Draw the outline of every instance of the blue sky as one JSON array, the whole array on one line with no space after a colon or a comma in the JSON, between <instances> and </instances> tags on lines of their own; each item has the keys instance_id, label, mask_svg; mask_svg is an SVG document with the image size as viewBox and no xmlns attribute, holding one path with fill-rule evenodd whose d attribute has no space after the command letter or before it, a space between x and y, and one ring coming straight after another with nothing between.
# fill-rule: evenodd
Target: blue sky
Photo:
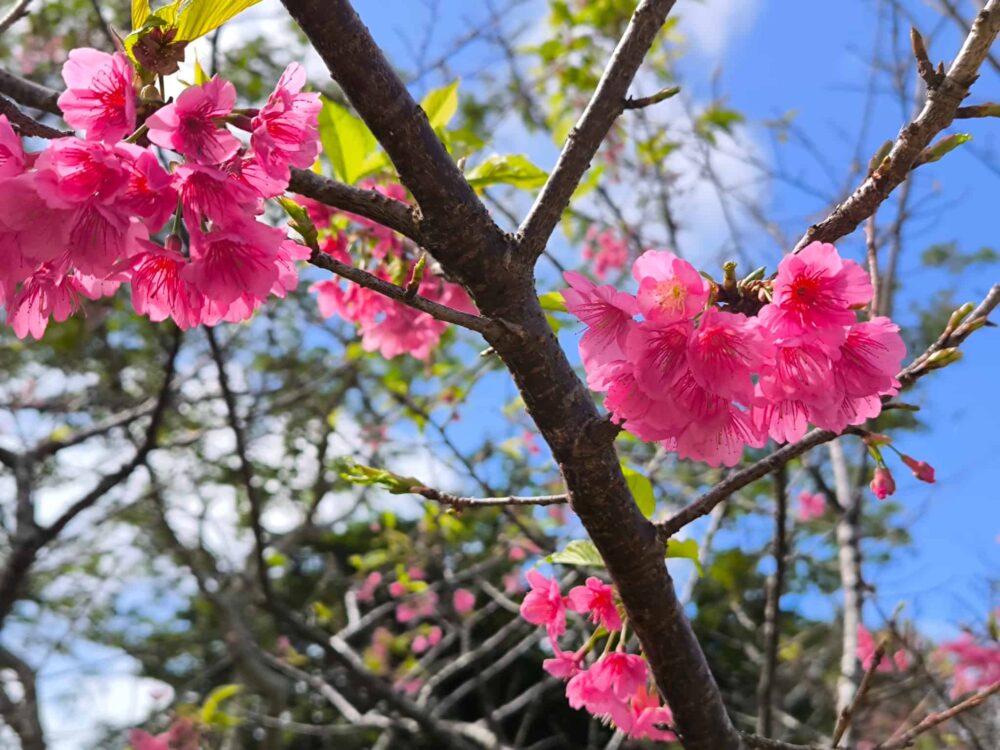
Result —
<instances>
[{"instance_id":1,"label":"blue sky","mask_svg":"<svg viewBox=\"0 0 1000 750\"><path fill-rule=\"evenodd\" d=\"M675 10L690 41L690 54L680 63L687 94L705 102L721 91L728 105L747 115L746 134L773 164L779 164L768 130L759 123L795 110L794 125L821 147L824 165L795 147L783 150L780 163L787 172L833 195L845 182L866 104L872 46L877 37L887 55L893 32L886 18L879 22L874 0L848 0L838 3L680 2ZM1000 334L986 329L967 342L962 363L928 377L908 399L919 404L929 431L899 435L900 449L935 465L939 482L931 487L913 480L904 466L895 471L903 520L915 541L877 576L880 606L888 612L901 600L929 635L951 634L959 621L981 621L991 604L988 577L1000 570L1000 494L993 457L1000 453L1000 432L995 428L1000 413L991 394L1000 362ZM977 266L958 277L920 268L919 255L933 243L956 242L966 251L997 243L995 208L1000 178L966 147L915 175L914 203L926 209L905 235L897 318L904 324L914 319L912 307L944 285L957 287L956 302L978 301L1000 275L998 266ZM401 3L360 3L357 7L380 43L399 61L411 60L416 19L400 20ZM773 186L769 208L794 239L827 208L825 201L780 182ZM864 161L897 132L909 113L887 93L884 78L876 89L861 154ZM929 41L932 59L951 58L961 42L958 31L915 2L918 24ZM490 147L500 151L527 151L540 166L550 169L558 152L547 140L501 130ZM473 12L463 3L443 2L432 44L445 45ZM990 153L1000 146L1000 132L994 120L964 122L949 132L971 132L976 153ZM1000 77L986 66L970 102L1000 100ZM491 61L490 52L474 45L455 58L455 70L476 70ZM760 241L745 252L773 265L779 257L774 244ZM860 231L839 243L842 251L860 260L864 256ZM500 393L480 394L488 402L512 395L499 377L490 382ZM538 3L519 12L525 23L541 22ZM892 200L883 210L885 225L895 216ZM902 27L898 37L904 51L908 46L908 27ZM807 601L799 603L820 614L826 607ZM564 257L573 258L577 249L561 247ZM437 85L443 81L429 77L420 84ZM870 608L868 618L877 623L877 614ZM570 349L573 337L563 337Z\"/></svg>"}]
</instances>

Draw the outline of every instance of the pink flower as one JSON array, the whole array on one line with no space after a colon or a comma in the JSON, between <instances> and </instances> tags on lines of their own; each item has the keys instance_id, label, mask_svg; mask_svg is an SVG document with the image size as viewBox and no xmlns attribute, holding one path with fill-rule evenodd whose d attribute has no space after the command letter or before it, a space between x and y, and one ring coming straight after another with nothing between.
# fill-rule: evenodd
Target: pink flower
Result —
<instances>
[{"instance_id":1,"label":"pink flower","mask_svg":"<svg viewBox=\"0 0 1000 750\"><path fill-rule=\"evenodd\" d=\"M899 370L906 351L905 346L898 332L899 327L883 316L851 326L844 342L840 347L840 357L833 363L838 385L848 397L863 397L875 395L896 394L899 384L895 376Z\"/></svg>"},{"instance_id":2,"label":"pink flower","mask_svg":"<svg viewBox=\"0 0 1000 750\"><path fill-rule=\"evenodd\" d=\"M200 324L204 297L188 283L182 273L189 263L181 253L179 238L173 236L167 240L166 247L161 247L149 241L139 240L139 249L128 261L131 268L131 296L133 307L138 314L147 316L155 323L170 317L184 331Z\"/></svg>"},{"instance_id":3,"label":"pink flower","mask_svg":"<svg viewBox=\"0 0 1000 750\"><path fill-rule=\"evenodd\" d=\"M574 674L569 680L566 686L566 695L568 703L572 708L579 709L583 708L594 716L617 719L616 723L628 723L631 718L627 705L615 695L610 686L599 687L595 681L597 664L593 664L589 669Z\"/></svg>"},{"instance_id":4,"label":"pink flower","mask_svg":"<svg viewBox=\"0 0 1000 750\"><path fill-rule=\"evenodd\" d=\"M240 141L228 131L220 120L231 113L235 101L236 93L232 84L215 76L204 84L187 88L178 97L176 101L163 107L147 119L146 123L149 127L148 138L154 144L174 150L203 164L218 165L234 156L240 147Z\"/></svg>"},{"instance_id":5,"label":"pink flower","mask_svg":"<svg viewBox=\"0 0 1000 750\"><path fill-rule=\"evenodd\" d=\"M915 477L921 481L929 483L935 483L935 471L933 467L924 461L918 461L907 455L903 454L900 458L906 466L911 469Z\"/></svg>"},{"instance_id":6,"label":"pink flower","mask_svg":"<svg viewBox=\"0 0 1000 750\"><path fill-rule=\"evenodd\" d=\"M39 341L44 334L50 317L59 322L66 321L78 308L80 289L79 284L73 277L54 272L50 266L42 265L22 283L20 289L9 302L7 308L7 321L18 338L22 339L29 335Z\"/></svg>"},{"instance_id":7,"label":"pink flower","mask_svg":"<svg viewBox=\"0 0 1000 750\"><path fill-rule=\"evenodd\" d=\"M1000 680L1000 645L994 641L983 644L977 643L971 634L966 633L954 641L943 643L940 648L940 653L953 659L955 678L951 692L953 698L972 691L992 685Z\"/></svg>"},{"instance_id":8,"label":"pink flower","mask_svg":"<svg viewBox=\"0 0 1000 750\"><path fill-rule=\"evenodd\" d=\"M633 275L639 283L637 298L639 310L646 319L655 324L667 325L692 318L704 308L708 298L708 283L690 263L679 258L669 251L651 250L642 254L633 264Z\"/></svg>"},{"instance_id":9,"label":"pink flower","mask_svg":"<svg viewBox=\"0 0 1000 750\"><path fill-rule=\"evenodd\" d=\"M134 729L129 731L129 743L134 750L170 750L169 739L169 733L154 736L142 730Z\"/></svg>"},{"instance_id":10,"label":"pink flower","mask_svg":"<svg viewBox=\"0 0 1000 750\"><path fill-rule=\"evenodd\" d=\"M300 93L306 81L305 69L297 63L292 63L286 68L268 102L252 120L251 146L268 172L284 180L288 180L289 166L308 168L314 163L320 149L317 127L317 120L321 105L318 93Z\"/></svg>"},{"instance_id":11,"label":"pink flower","mask_svg":"<svg viewBox=\"0 0 1000 750\"><path fill-rule=\"evenodd\" d=\"M586 232L586 242L583 252L583 257L587 260L595 260L594 275L599 279L604 279L610 270L617 270L624 266L628 257L628 247L626 241L620 237L612 229L599 230L592 225Z\"/></svg>"},{"instance_id":12,"label":"pink flower","mask_svg":"<svg viewBox=\"0 0 1000 750\"><path fill-rule=\"evenodd\" d=\"M590 620L610 631L617 631L622 627L621 619L615 603L613 588L595 577L588 577L584 585L575 587L569 591L567 598L569 608L575 612L584 613L590 613Z\"/></svg>"},{"instance_id":13,"label":"pink flower","mask_svg":"<svg viewBox=\"0 0 1000 750\"><path fill-rule=\"evenodd\" d=\"M702 316L697 329L689 340L688 361L691 372L696 382L708 391L723 398L736 400L746 405L751 404L754 388L750 375L771 359L773 348L757 326L743 315L723 312L711 307Z\"/></svg>"},{"instance_id":14,"label":"pink flower","mask_svg":"<svg viewBox=\"0 0 1000 750\"><path fill-rule=\"evenodd\" d=\"M392 581L388 588L390 596L394 598L399 598L406 594L407 590L406 585L399 581Z\"/></svg>"},{"instance_id":15,"label":"pink flower","mask_svg":"<svg viewBox=\"0 0 1000 750\"><path fill-rule=\"evenodd\" d=\"M70 51L68 61L63 65L62 76L68 88L58 97L58 105L62 111L65 119L73 128L84 130L87 139L114 142L120 140L134 130L136 125L136 105L133 85L134 71L127 57L121 53L110 54L89 48L79 48Z\"/></svg>"},{"instance_id":16,"label":"pink flower","mask_svg":"<svg viewBox=\"0 0 1000 750\"><path fill-rule=\"evenodd\" d=\"M547 578L536 570L531 568L526 574L531 590L525 596L520 608L521 616L529 623L545 626L550 639L554 642L566 630L565 603L560 591L558 582L552 579Z\"/></svg>"},{"instance_id":17,"label":"pink flower","mask_svg":"<svg viewBox=\"0 0 1000 750\"><path fill-rule=\"evenodd\" d=\"M543 660L543 669L552 676L561 679L568 680L580 672L580 662L581 658L573 651L565 652L557 650L554 658Z\"/></svg>"},{"instance_id":18,"label":"pink flower","mask_svg":"<svg viewBox=\"0 0 1000 750\"><path fill-rule=\"evenodd\" d=\"M894 493L896 488L892 475L888 468L884 467L876 467L870 486L871 490L879 500L883 500Z\"/></svg>"},{"instance_id":19,"label":"pink flower","mask_svg":"<svg viewBox=\"0 0 1000 750\"><path fill-rule=\"evenodd\" d=\"M453 605L456 612L460 614L464 614L472 611L475 605L475 595L467 589L460 588L455 591L453 598Z\"/></svg>"},{"instance_id":20,"label":"pink flower","mask_svg":"<svg viewBox=\"0 0 1000 750\"><path fill-rule=\"evenodd\" d=\"M571 287L562 292L568 310L587 326L579 345L582 358L587 368L624 358L623 348L637 308L635 298L628 294L616 291L612 286L597 286L577 272L566 272L563 277Z\"/></svg>"},{"instance_id":21,"label":"pink flower","mask_svg":"<svg viewBox=\"0 0 1000 750\"><path fill-rule=\"evenodd\" d=\"M876 643L872 634L863 624L859 624L857 634L857 656L865 670L869 669L873 663L876 649ZM893 672L894 668L905 672L909 666L909 658L905 650L900 649L893 656L891 661L883 659L876 670L881 673Z\"/></svg>"},{"instance_id":22,"label":"pink flower","mask_svg":"<svg viewBox=\"0 0 1000 750\"><path fill-rule=\"evenodd\" d=\"M214 167L196 164L185 164L177 167L174 172L174 182L181 199L186 223L195 223L202 218L218 223L224 223L230 220L238 221L256 212L261 199L251 187L232 179L226 172Z\"/></svg>"},{"instance_id":23,"label":"pink flower","mask_svg":"<svg viewBox=\"0 0 1000 750\"><path fill-rule=\"evenodd\" d=\"M659 694L654 690L649 690L643 685L638 688L631 701L632 719L630 726L620 727L631 737L642 739L648 739L659 742L671 742L677 739L676 735L671 731L659 728L663 725L672 725L673 717L669 706L661 704Z\"/></svg>"},{"instance_id":24,"label":"pink flower","mask_svg":"<svg viewBox=\"0 0 1000 750\"><path fill-rule=\"evenodd\" d=\"M833 245L814 242L795 254L788 255L780 262L773 286L773 304L765 307L762 313L772 328L781 338L794 340L796 336L813 334L829 344L838 345L843 339L843 327L855 323L856 319L853 309L868 303L873 295L869 277L862 267L853 261L843 259Z\"/></svg>"},{"instance_id":25,"label":"pink flower","mask_svg":"<svg viewBox=\"0 0 1000 750\"><path fill-rule=\"evenodd\" d=\"M648 672L646 662L641 656L622 652L611 652L602 656L590 669L594 688L603 691L609 691L619 700L624 701L634 694L639 687L645 684L648 677Z\"/></svg>"},{"instance_id":26,"label":"pink flower","mask_svg":"<svg viewBox=\"0 0 1000 750\"><path fill-rule=\"evenodd\" d=\"M277 251L284 238L282 231L251 220L240 220L215 228L207 234L195 229L191 233L191 263L183 272L183 277L209 299L221 305L233 303L244 293L261 298L266 297L278 278Z\"/></svg>"},{"instance_id":27,"label":"pink flower","mask_svg":"<svg viewBox=\"0 0 1000 750\"><path fill-rule=\"evenodd\" d=\"M36 163L38 192L50 206L57 208L69 208L84 202L107 204L112 204L128 182L129 174L120 154L113 148L101 143L86 141L76 138L60 138L51 141L48 148L40 154Z\"/></svg>"},{"instance_id":28,"label":"pink flower","mask_svg":"<svg viewBox=\"0 0 1000 750\"><path fill-rule=\"evenodd\" d=\"M416 595L411 599L396 606L396 618L398 622L403 624L435 615L437 611L438 597L434 591L426 591Z\"/></svg>"},{"instance_id":29,"label":"pink flower","mask_svg":"<svg viewBox=\"0 0 1000 750\"><path fill-rule=\"evenodd\" d=\"M5 115L0 114L0 180L19 175L24 171L25 163L25 156L20 138L14 131Z\"/></svg>"},{"instance_id":30,"label":"pink flower","mask_svg":"<svg viewBox=\"0 0 1000 750\"><path fill-rule=\"evenodd\" d=\"M803 490L798 497L798 516L799 520L805 522L823 517L826 512L826 501L823 495L816 493L811 493Z\"/></svg>"},{"instance_id":31,"label":"pink flower","mask_svg":"<svg viewBox=\"0 0 1000 750\"><path fill-rule=\"evenodd\" d=\"M122 143L115 146L115 152L122 157L122 163L127 173L127 181L123 190L114 200L117 208L142 220L149 230L155 232L161 229L177 208L177 195L171 184L171 177L161 166L156 156L150 149L137 147L131 144Z\"/></svg>"},{"instance_id":32,"label":"pink flower","mask_svg":"<svg viewBox=\"0 0 1000 750\"><path fill-rule=\"evenodd\" d=\"M625 352L627 359L633 366L633 372L637 383L644 393L651 398L660 397L673 385L680 376L688 372L688 343L692 330L691 324L686 321L669 326L656 326L643 322L633 325L629 331L626 339Z\"/></svg>"},{"instance_id":33,"label":"pink flower","mask_svg":"<svg viewBox=\"0 0 1000 750\"><path fill-rule=\"evenodd\" d=\"M356 593L356 599L360 602L367 603L373 601L375 591L382 581L383 577L381 573L377 571L373 571L366 576L363 583Z\"/></svg>"}]
</instances>

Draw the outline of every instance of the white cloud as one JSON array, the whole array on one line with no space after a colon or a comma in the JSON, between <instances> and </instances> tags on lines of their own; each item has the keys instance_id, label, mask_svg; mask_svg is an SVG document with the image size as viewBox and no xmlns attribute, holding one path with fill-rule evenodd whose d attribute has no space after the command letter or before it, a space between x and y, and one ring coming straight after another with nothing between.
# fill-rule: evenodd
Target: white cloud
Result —
<instances>
[{"instance_id":1,"label":"white cloud","mask_svg":"<svg viewBox=\"0 0 1000 750\"><path fill-rule=\"evenodd\" d=\"M675 11L679 18L679 29L692 46L692 51L704 57L718 60L722 58L729 45L735 38L748 32L753 26L761 7L759 0L703 0L699 2L688 0L677 7Z\"/></svg>"}]
</instances>

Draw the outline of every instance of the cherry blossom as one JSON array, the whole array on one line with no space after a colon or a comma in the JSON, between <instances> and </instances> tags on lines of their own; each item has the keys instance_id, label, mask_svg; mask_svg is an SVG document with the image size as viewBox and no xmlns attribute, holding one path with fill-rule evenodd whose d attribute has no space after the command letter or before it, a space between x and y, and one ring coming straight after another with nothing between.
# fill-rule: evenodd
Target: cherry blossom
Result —
<instances>
[{"instance_id":1,"label":"cherry blossom","mask_svg":"<svg viewBox=\"0 0 1000 750\"><path fill-rule=\"evenodd\" d=\"M67 87L59 97L57 102L67 123L73 127L85 131L85 137L90 140L101 140L111 143L117 141L132 132L136 125L136 103L133 82L135 75L132 65L123 53L110 54L89 48L80 48L70 51L68 61L63 65L62 75Z\"/></svg>"},{"instance_id":2,"label":"cherry blossom","mask_svg":"<svg viewBox=\"0 0 1000 750\"><path fill-rule=\"evenodd\" d=\"M235 103L236 93L232 84L216 76L204 84L187 88L178 97L176 101L163 107L147 119L148 137L152 143L175 151L203 164L218 165L233 157L240 148L240 141L227 130L221 120L230 114Z\"/></svg>"},{"instance_id":3,"label":"cherry blossom","mask_svg":"<svg viewBox=\"0 0 1000 750\"><path fill-rule=\"evenodd\" d=\"M566 626L565 604L557 581L547 578L536 570L532 569L527 572L526 576L531 589L526 595L520 607L521 616L530 623L545 626L549 636L553 641L565 632Z\"/></svg>"},{"instance_id":4,"label":"cherry blossom","mask_svg":"<svg viewBox=\"0 0 1000 750\"><path fill-rule=\"evenodd\" d=\"M615 603L613 589L596 577L588 577L584 585L575 587L568 592L568 607L578 613L589 613L591 621L610 631L620 630L622 624L620 616Z\"/></svg>"}]
</instances>

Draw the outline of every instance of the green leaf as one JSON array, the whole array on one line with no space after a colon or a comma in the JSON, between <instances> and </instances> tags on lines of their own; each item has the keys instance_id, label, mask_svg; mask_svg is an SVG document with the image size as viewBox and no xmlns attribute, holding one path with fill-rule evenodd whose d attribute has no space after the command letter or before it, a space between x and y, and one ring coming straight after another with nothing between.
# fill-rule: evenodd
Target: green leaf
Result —
<instances>
[{"instance_id":1,"label":"green leaf","mask_svg":"<svg viewBox=\"0 0 1000 750\"><path fill-rule=\"evenodd\" d=\"M412 492L414 488L422 487L423 483L412 477L404 477L393 473L387 470L374 468L357 463L353 459L345 458L336 462L339 475L343 479L353 484L364 485L379 485L384 487L394 494L404 494Z\"/></svg>"},{"instance_id":2,"label":"green leaf","mask_svg":"<svg viewBox=\"0 0 1000 750\"><path fill-rule=\"evenodd\" d=\"M524 154L505 155L493 154L470 171L466 176L468 181L474 188L481 189L498 183L509 184L520 189L531 190L543 186L548 176L546 172L533 164Z\"/></svg>"},{"instance_id":3,"label":"green leaf","mask_svg":"<svg viewBox=\"0 0 1000 750\"><path fill-rule=\"evenodd\" d=\"M641 512L647 519L651 517L655 511L655 496L651 482L643 475L622 462L621 468L633 497Z\"/></svg>"},{"instance_id":4,"label":"green leaf","mask_svg":"<svg viewBox=\"0 0 1000 750\"><path fill-rule=\"evenodd\" d=\"M940 139L933 145L924 151L919 160L921 164L932 163L940 160L943 156L967 142L972 140L971 134L965 133L958 133L946 136Z\"/></svg>"},{"instance_id":5,"label":"green leaf","mask_svg":"<svg viewBox=\"0 0 1000 750\"><path fill-rule=\"evenodd\" d=\"M240 692L242 686L235 684L226 684L213 689L206 699L200 711L200 717L202 721L207 724L213 723L220 712L220 706L222 702L234 696Z\"/></svg>"},{"instance_id":6,"label":"green leaf","mask_svg":"<svg viewBox=\"0 0 1000 750\"><path fill-rule=\"evenodd\" d=\"M289 224L303 239L304 243L313 250L318 250L318 232L306 209L290 198L280 195L277 200L291 220Z\"/></svg>"},{"instance_id":7,"label":"green leaf","mask_svg":"<svg viewBox=\"0 0 1000 750\"><path fill-rule=\"evenodd\" d=\"M336 176L347 184L353 184L370 171L370 166L367 162L367 157L378 148L376 139L362 120L337 103L324 99L318 120L320 137L325 154L330 161Z\"/></svg>"},{"instance_id":8,"label":"green leaf","mask_svg":"<svg viewBox=\"0 0 1000 750\"><path fill-rule=\"evenodd\" d=\"M190 0L182 4L178 17L178 39L190 41L197 39L214 30L243 11L260 2L262 0Z\"/></svg>"},{"instance_id":9,"label":"green leaf","mask_svg":"<svg viewBox=\"0 0 1000 750\"><path fill-rule=\"evenodd\" d=\"M700 577L704 575L704 570L699 558L699 547L697 541L693 539L678 540L674 539L669 539L667 543L665 558L683 558L693 561Z\"/></svg>"},{"instance_id":10,"label":"green leaf","mask_svg":"<svg viewBox=\"0 0 1000 750\"><path fill-rule=\"evenodd\" d=\"M568 312L562 293L557 291L552 291L539 295L538 298L542 309L555 312Z\"/></svg>"},{"instance_id":11,"label":"green leaf","mask_svg":"<svg viewBox=\"0 0 1000 750\"><path fill-rule=\"evenodd\" d=\"M739 112L727 109L713 104L698 117L695 123L695 130L702 137L711 143L715 144L715 131L722 131L730 135L735 125L745 122L745 117Z\"/></svg>"},{"instance_id":12,"label":"green leaf","mask_svg":"<svg viewBox=\"0 0 1000 750\"><path fill-rule=\"evenodd\" d=\"M457 80L446 86L432 90L424 98L420 104L426 114L432 127L436 130L444 129L457 112L459 102L458 95L458 89L459 81Z\"/></svg>"},{"instance_id":13,"label":"green leaf","mask_svg":"<svg viewBox=\"0 0 1000 750\"><path fill-rule=\"evenodd\" d=\"M588 540L571 540L564 549L551 554L545 558L546 562L568 565L575 565L593 567L604 567L605 564L594 544Z\"/></svg>"},{"instance_id":14,"label":"green leaf","mask_svg":"<svg viewBox=\"0 0 1000 750\"><path fill-rule=\"evenodd\" d=\"M209 81L210 77L206 73L201 65L198 57L197 50L195 50L194 67L194 85L202 85Z\"/></svg>"}]
</instances>

